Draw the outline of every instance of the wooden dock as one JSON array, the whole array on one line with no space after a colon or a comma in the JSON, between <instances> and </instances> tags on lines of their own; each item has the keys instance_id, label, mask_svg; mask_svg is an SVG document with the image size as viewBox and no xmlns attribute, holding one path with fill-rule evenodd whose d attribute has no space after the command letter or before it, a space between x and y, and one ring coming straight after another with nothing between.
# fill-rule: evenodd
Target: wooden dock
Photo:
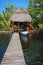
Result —
<instances>
[{"instance_id":1,"label":"wooden dock","mask_svg":"<svg viewBox=\"0 0 43 65\"><path fill-rule=\"evenodd\" d=\"M24 57L22 48L21 43L19 37L19 33L13 33L11 40L5 54L2 61L0 65L26 65Z\"/></svg>"}]
</instances>

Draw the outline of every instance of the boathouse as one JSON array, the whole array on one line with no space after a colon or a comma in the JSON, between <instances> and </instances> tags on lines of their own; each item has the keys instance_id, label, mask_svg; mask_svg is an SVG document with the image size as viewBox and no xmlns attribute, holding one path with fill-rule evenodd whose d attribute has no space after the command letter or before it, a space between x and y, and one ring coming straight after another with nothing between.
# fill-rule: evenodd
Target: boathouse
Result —
<instances>
[{"instance_id":1,"label":"boathouse","mask_svg":"<svg viewBox=\"0 0 43 65\"><path fill-rule=\"evenodd\" d=\"M19 9L16 9L14 14L10 17L10 24L12 31L12 32L22 30L28 30L28 31L32 29L33 29L32 24L32 18L29 14L29 12L25 9L21 8L17 8Z\"/></svg>"}]
</instances>

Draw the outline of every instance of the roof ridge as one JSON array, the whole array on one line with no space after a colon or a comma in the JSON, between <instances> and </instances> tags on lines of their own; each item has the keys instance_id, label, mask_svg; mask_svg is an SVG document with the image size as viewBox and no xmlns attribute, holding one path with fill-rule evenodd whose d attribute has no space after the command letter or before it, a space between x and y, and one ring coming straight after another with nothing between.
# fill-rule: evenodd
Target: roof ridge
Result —
<instances>
[{"instance_id":1,"label":"roof ridge","mask_svg":"<svg viewBox=\"0 0 43 65\"><path fill-rule=\"evenodd\" d=\"M28 11L26 9L22 8L19 8L15 10L15 13L24 13L28 14Z\"/></svg>"}]
</instances>

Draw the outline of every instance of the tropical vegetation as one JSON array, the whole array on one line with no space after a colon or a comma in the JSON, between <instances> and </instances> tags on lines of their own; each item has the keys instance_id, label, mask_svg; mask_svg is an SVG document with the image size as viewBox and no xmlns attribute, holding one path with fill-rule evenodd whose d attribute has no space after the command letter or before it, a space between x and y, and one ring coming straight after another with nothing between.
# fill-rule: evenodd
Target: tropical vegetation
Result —
<instances>
[{"instance_id":1,"label":"tropical vegetation","mask_svg":"<svg viewBox=\"0 0 43 65\"><path fill-rule=\"evenodd\" d=\"M33 22L32 20L34 28L43 28L43 0L30 0L29 5L28 3L27 9L30 14L32 16ZM10 16L13 14L16 8L13 4L9 3L6 5L6 6L5 10L1 13L0 14L0 29L9 30L10 30L10 26L9 21Z\"/></svg>"},{"instance_id":2,"label":"tropical vegetation","mask_svg":"<svg viewBox=\"0 0 43 65\"><path fill-rule=\"evenodd\" d=\"M33 26L36 28L43 28L43 0L30 0L30 4L29 4L27 9L30 13L31 17L32 15L33 22Z\"/></svg>"},{"instance_id":3,"label":"tropical vegetation","mask_svg":"<svg viewBox=\"0 0 43 65\"><path fill-rule=\"evenodd\" d=\"M6 30L10 30L11 28L10 29L9 19L12 14L13 14L16 7L15 8L12 4L8 3L5 9L6 10L1 13L3 14L0 14L0 30L3 30L1 29Z\"/></svg>"}]
</instances>

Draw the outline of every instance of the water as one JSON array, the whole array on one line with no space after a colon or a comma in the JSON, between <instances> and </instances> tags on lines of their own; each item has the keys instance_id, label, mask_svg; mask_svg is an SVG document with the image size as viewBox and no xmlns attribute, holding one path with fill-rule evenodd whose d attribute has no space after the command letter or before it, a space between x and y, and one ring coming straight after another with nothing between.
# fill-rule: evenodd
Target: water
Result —
<instances>
[{"instance_id":1,"label":"water","mask_svg":"<svg viewBox=\"0 0 43 65\"><path fill-rule=\"evenodd\" d=\"M10 41L12 35L8 33L9 34L0 33L0 64L2 60L5 53Z\"/></svg>"},{"instance_id":2,"label":"water","mask_svg":"<svg viewBox=\"0 0 43 65\"><path fill-rule=\"evenodd\" d=\"M20 38L22 46L25 59L27 65L43 65L43 40L38 39L30 37L29 35L25 36L24 36L20 34Z\"/></svg>"}]
</instances>

